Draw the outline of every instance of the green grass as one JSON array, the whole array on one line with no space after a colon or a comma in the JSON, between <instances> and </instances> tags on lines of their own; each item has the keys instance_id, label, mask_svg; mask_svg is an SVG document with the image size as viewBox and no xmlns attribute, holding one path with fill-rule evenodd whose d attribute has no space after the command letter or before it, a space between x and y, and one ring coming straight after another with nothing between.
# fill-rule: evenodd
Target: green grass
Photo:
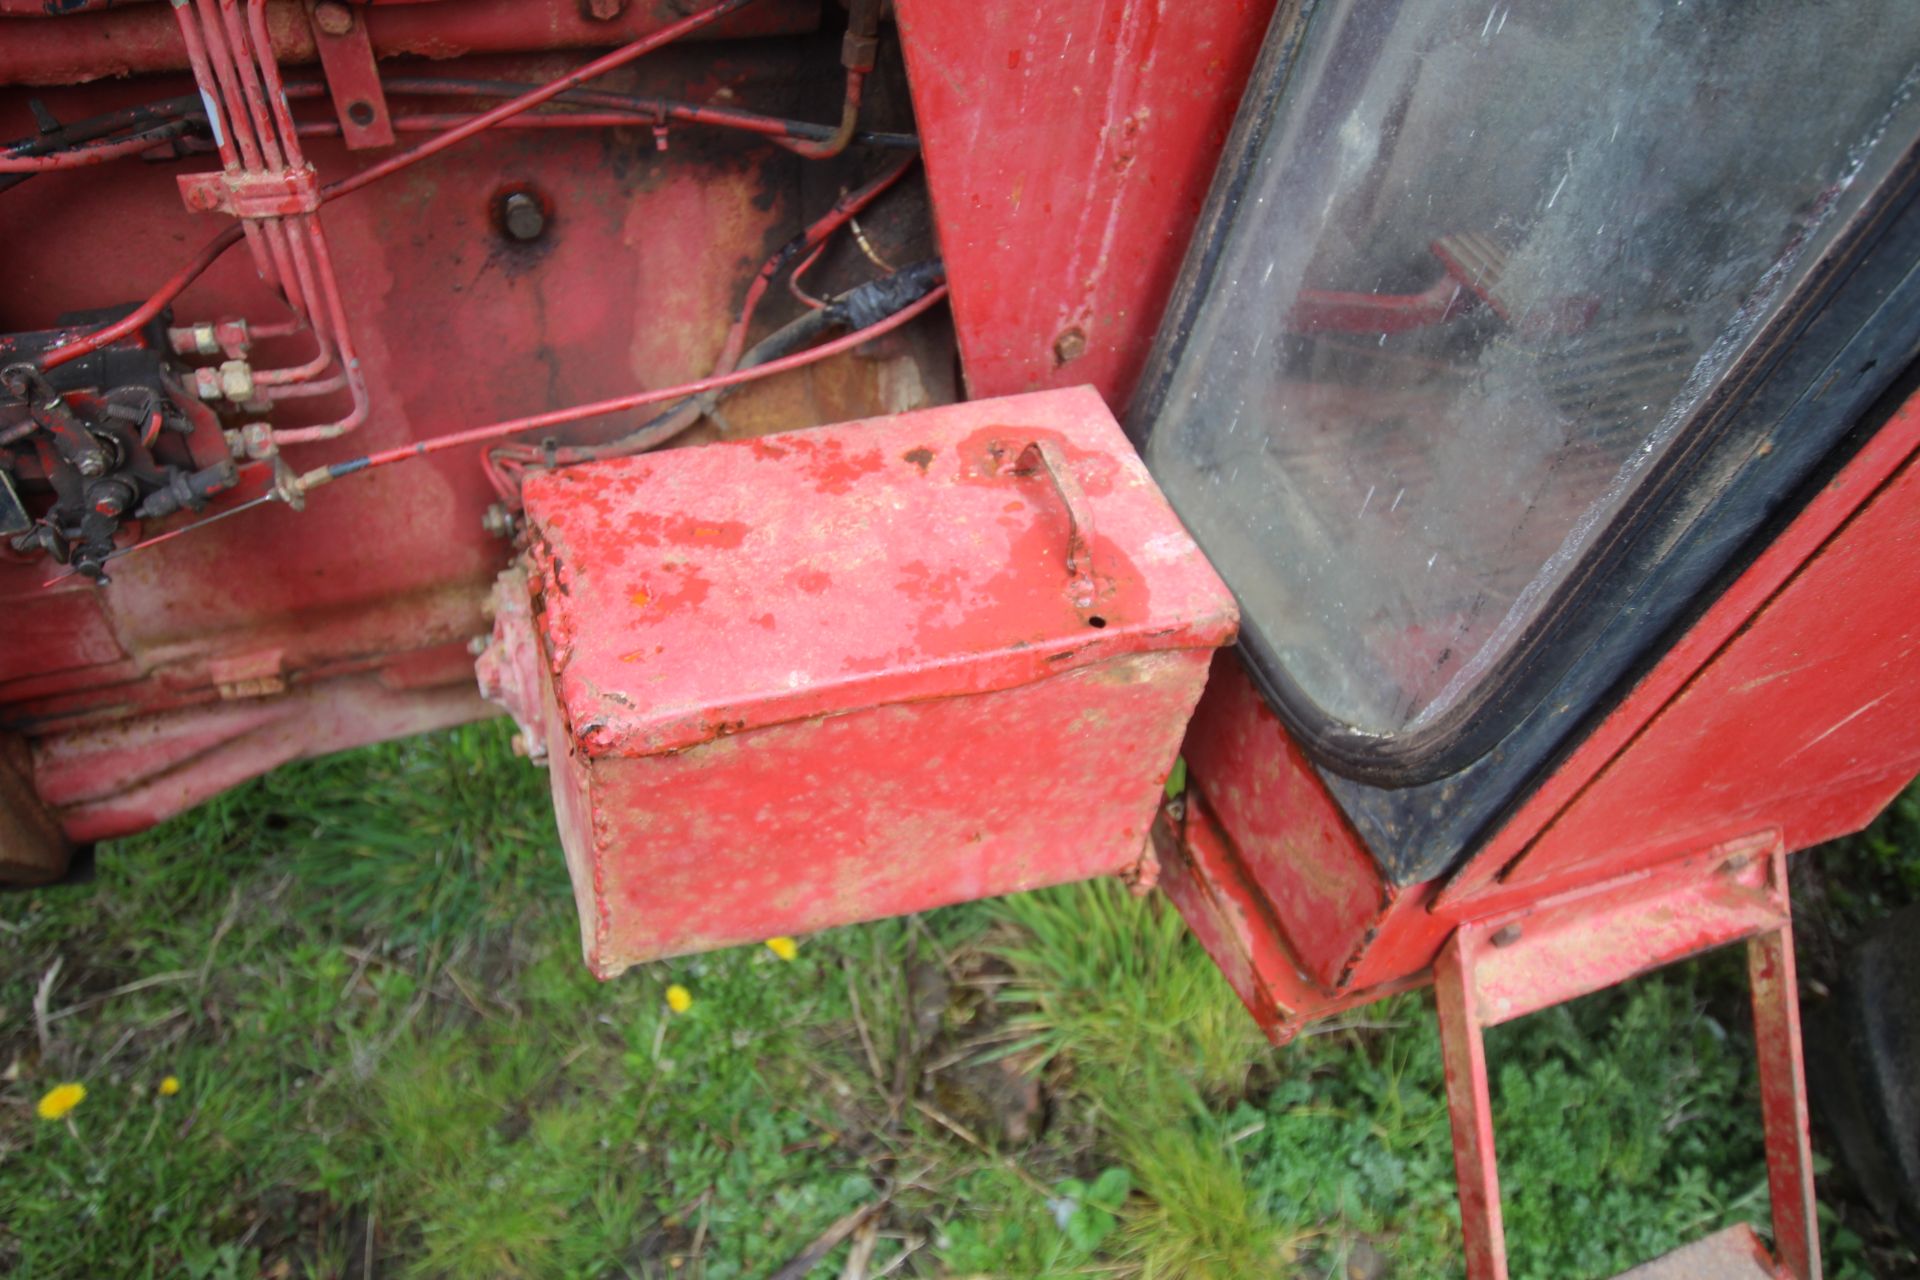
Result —
<instances>
[{"instance_id":1,"label":"green grass","mask_svg":"<svg viewBox=\"0 0 1920 1280\"><path fill-rule=\"evenodd\" d=\"M1396 1277L1458 1275L1458 1237L1438 1047L1426 996L1410 995L1349 1014L1282 1051L1268 1049L1166 902L1095 883L806 938L791 964L758 947L652 965L604 986L585 975L541 774L508 754L504 726L484 725L287 768L138 839L103 848L93 883L0 898L0 1274L32 1276L395 1276L763 1277L800 1254L833 1221L880 1198L875 1239L838 1243L814 1274L838 1276L850 1252L869 1250L866 1275L1331 1276L1383 1257ZM1499 1029L1491 1040L1515 1276L1604 1276L1729 1221L1765 1221L1765 1192L1737 964L1711 959ZM1875 831L1821 857L1843 871L1815 888L1836 931L1920 894L1920 807L1909 797ZM1861 1277L1914 1259L1831 1226L1828 1274ZM65 1122L37 1119L34 1102L57 1081L90 1091ZM666 1009L669 982L694 993L685 1015Z\"/></svg>"}]
</instances>

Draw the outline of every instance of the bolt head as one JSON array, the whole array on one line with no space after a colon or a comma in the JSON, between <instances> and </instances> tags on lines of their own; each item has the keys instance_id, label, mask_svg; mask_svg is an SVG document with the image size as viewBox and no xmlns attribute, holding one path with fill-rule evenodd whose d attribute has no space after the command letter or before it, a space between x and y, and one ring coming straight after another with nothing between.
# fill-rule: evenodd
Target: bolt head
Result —
<instances>
[{"instance_id":1,"label":"bolt head","mask_svg":"<svg viewBox=\"0 0 1920 1280\"><path fill-rule=\"evenodd\" d=\"M1085 353L1087 346L1087 339L1083 330L1076 325L1064 330L1056 336L1053 346L1053 352L1056 365L1064 365L1076 359Z\"/></svg>"},{"instance_id":2,"label":"bolt head","mask_svg":"<svg viewBox=\"0 0 1920 1280\"><path fill-rule=\"evenodd\" d=\"M530 194L523 192L513 192L506 197L501 207L502 223L507 234L513 239L523 242L529 242L541 237L546 227L546 214L539 201Z\"/></svg>"},{"instance_id":3,"label":"bolt head","mask_svg":"<svg viewBox=\"0 0 1920 1280\"><path fill-rule=\"evenodd\" d=\"M1511 923L1504 926L1492 934L1490 940L1495 947L1506 947L1512 945L1520 940L1523 932L1521 926L1517 923Z\"/></svg>"},{"instance_id":4,"label":"bolt head","mask_svg":"<svg viewBox=\"0 0 1920 1280\"><path fill-rule=\"evenodd\" d=\"M353 12L347 5L336 0L324 0L314 8L314 21L319 30L326 35L337 37L347 35L353 28L355 20Z\"/></svg>"},{"instance_id":5,"label":"bolt head","mask_svg":"<svg viewBox=\"0 0 1920 1280\"><path fill-rule=\"evenodd\" d=\"M493 537L504 538L511 536L514 530L513 516L503 504L494 502L483 512L482 523L483 532Z\"/></svg>"},{"instance_id":6,"label":"bolt head","mask_svg":"<svg viewBox=\"0 0 1920 1280\"><path fill-rule=\"evenodd\" d=\"M105 470L105 460L96 455L87 455L79 459L76 466L81 475L90 478L99 477Z\"/></svg>"}]
</instances>

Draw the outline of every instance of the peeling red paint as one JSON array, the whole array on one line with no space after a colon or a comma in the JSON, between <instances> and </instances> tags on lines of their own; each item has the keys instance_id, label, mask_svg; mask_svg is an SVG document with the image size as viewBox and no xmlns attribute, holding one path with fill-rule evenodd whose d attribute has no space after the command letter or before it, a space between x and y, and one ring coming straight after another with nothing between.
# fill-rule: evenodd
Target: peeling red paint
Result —
<instances>
[{"instance_id":1,"label":"peeling red paint","mask_svg":"<svg viewBox=\"0 0 1920 1280\"><path fill-rule=\"evenodd\" d=\"M829 494L844 494L849 492L854 483L864 477L878 473L886 465L879 450L875 449L856 455L845 454L838 448L828 449L811 470L819 492Z\"/></svg>"},{"instance_id":2,"label":"peeling red paint","mask_svg":"<svg viewBox=\"0 0 1920 1280\"><path fill-rule=\"evenodd\" d=\"M665 621L677 610L700 608L710 595L712 584L697 567L685 563L667 562L660 566L651 586L635 592L630 598L640 608L628 621L654 627Z\"/></svg>"},{"instance_id":3,"label":"peeling red paint","mask_svg":"<svg viewBox=\"0 0 1920 1280\"><path fill-rule=\"evenodd\" d=\"M626 532L634 541L643 546L659 546L665 544L738 547L746 536L749 527L740 521L703 519L697 516L676 516L670 518L647 512L634 512L627 519Z\"/></svg>"},{"instance_id":4,"label":"peeling red paint","mask_svg":"<svg viewBox=\"0 0 1920 1280\"><path fill-rule=\"evenodd\" d=\"M1153 340L1245 84L1276 6L1269 0L1203 5L1111 0L1073 6L1039 6L1007 0L963 4L902 0L895 7L950 275L956 334L971 393L981 397L1090 382L1115 405L1127 402ZM996 30L1022 33L1016 50L981 35Z\"/></svg>"},{"instance_id":5,"label":"peeling red paint","mask_svg":"<svg viewBox=\"0 0 1920 1280\"><path fill-rule=\"evenodd\" d=\"M625 459L529 477L524 490L533 566L555 588L542 597L536 626L546 654L544 728L590 965L604 975L646 959L1131 868L1214 649L1234 635L1235 607L1095 394L1077 389L943 409L655 457L644 477ZM1036 437L1051 441L1085 494L1079 518L1091 531L1095 600L1076 604L1064 493L1048 475L1015 470L1020 451Z\"/></svg>"}]
</instances>

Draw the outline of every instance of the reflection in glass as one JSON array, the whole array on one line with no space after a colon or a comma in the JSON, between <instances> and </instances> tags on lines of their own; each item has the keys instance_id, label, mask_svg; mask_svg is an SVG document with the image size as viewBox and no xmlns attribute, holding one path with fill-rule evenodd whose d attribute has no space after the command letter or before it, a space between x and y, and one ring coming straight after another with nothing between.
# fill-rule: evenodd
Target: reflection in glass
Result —
<instances>
[{"instance_id":1,"label":"reflection in glass","mask_svg":"<svg viewBox=\"0 0 1920 1280\"><path fill-rule=\"evenodd\" d=\"M1293 681L1335 720L1383 734L1430 723L1489 669L1784 297L1860 192L1852 190L1920 67L1920 7L1909 0L1769 0L1739 5L1640 0L1404 4L1377 1L1321 6L1228 226L1219 264L1151 427L1147 460Z\"/></svg>"}]
</instances>

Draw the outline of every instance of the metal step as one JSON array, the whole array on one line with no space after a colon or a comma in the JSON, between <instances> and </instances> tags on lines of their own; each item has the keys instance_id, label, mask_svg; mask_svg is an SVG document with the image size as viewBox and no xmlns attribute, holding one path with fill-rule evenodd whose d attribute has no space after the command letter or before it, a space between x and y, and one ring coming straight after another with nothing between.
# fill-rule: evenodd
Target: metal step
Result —
<instances>
[{"instance_id":1,"label":"metal step","mask_svg":"<svg viewBox=\"0 0 1920 1280\"><path fill-rule=\"evenodd\" d=\"M1748 1225L1740 1224L1686 1245L1657 1259L1620 1274L1614 1280L1777 1280L1780 1275L1766 1247Z\"/></svg>"},{"instance_id":2,"label":"metal step","mask_svg":"<svg viewBox=\"0 0 1920 1280\"><path fill-rule=\"evenodd\" d=\"M1434 988L1445 1067L1468 1280L1509 1280L1483 1030L1732 942L1746 941L1776 1257L1746 1225L1726 1230L1620 1275L1619 1280L1820 1280L1821 1270L1784 843L1775 831L1724 844L1662 866L1462 923L1434 962Z\"/></svg>"}]
</instances>

